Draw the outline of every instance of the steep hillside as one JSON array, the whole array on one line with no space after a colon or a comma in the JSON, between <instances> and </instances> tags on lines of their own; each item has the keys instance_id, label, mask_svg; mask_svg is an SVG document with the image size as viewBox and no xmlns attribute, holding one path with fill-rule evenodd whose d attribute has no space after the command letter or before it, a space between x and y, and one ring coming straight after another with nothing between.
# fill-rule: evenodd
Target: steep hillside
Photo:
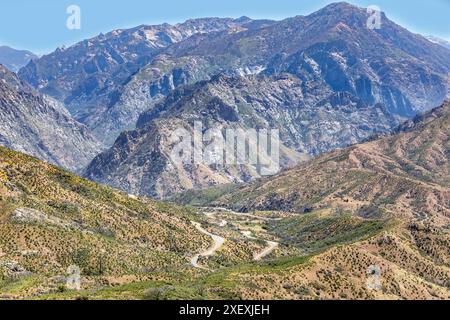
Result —
<instances>
[{"instance_id":1,"label":"steep hillside","mask_svg":"<svg viewBox=\"0 0 450 320\"><path fill-rule=\"evenodd\" d=\"M20 281L30 276L46 279L43 284L38 285L52 292L59 285L57 276L65 276L67 268L72 265L77 265L84 276L102 276L106 277L144 274L168 268L180 268L188 262L187 256L208 245L208 239L196 231L187 218L192 214L189 210L145 199L133 198L125 194L80 178L55 167L28 156L0 147L0 292L5 293L4 281Z\"/></svg>"},{"instance_id":2,"label":"steep hillside","mask_svg":"<svg viewBox=\"0 0 450 320\"><path fill-rule=\"evenodd\" d=\"M23 82L14 74L0 65L0 145L35 156L41 159L68 169L76 171L82 169L100 150L100 145L87 128L73 119L61 103L39 93Z\"/></svg>"},{"instance_id":3,"label":"steep hillside","mask_svg":"<svg viewBox=\"0 0 450 320\"><path fill-rule=\"evenodd\" d=\"M0 262L2 273L0 284L1 298L8 299L22 297L41 299L365 299L449 299L450 291L449 173L448 161L450 105L446 104L399 127L399 133L324 155L273 178L261 180L252 184L204 191L210 203L252 211L244 214L223 208L198 208L197 211L127 195L82 179L30 157L0 148ZM65 286L67 266L74 264L82 268L82 291L70 290Z\"/></svg>"}]
</instances>

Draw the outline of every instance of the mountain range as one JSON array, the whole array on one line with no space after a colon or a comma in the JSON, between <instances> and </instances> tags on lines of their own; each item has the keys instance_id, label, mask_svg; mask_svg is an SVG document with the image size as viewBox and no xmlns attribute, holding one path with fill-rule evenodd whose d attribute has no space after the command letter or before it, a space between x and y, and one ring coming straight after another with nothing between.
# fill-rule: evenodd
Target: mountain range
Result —
<instances>
[{"instance_id":1,"label":"mountain range","mask_svg":"<svg viewBox=\"0 0 450 320\"><path fill-rule=\"evenodd\" d=\"M19 72L21 78L44 93L50 95L64 103L75 119L89 126L100 140L111 143L123 131L133 126L140 112L145 111L138 103L130 110L115 107L120 101L122 92L126 90L125 86L138 71L171 45L182 41L198 33L202 34L218 32L234 28L247 23L246 19L230 19L206 18L187 21L181 24L173 25L166 24L150 26L145 25L130 29L122 30L116 30L76 44L68 48L59 48L54 52L31 62ZM105 125L109 130L105 131Z\"/></svg>"},{"instance_id":2,"label":"mountain range","mask_svg":"<svg viewBox=\"0 0 450 320\"><path fill-rule=\"evenodd\" d=\"M248 181L259 175L251 168L241 168L232 172L226 168L189 166L178 167L168 159L168 128L192 128L194 121L201 121L205 128L219 126L226 127L280 129L284 152L281 161L284 167L320 153L363 141L375 133L388 132L405 120L441 104L448 94L448 76L450 68L450 55L448 50L402 28L383 16L383 28L369 31L366 26L367 14L365 10L343 3L334 4L306 17L300 16L277 22L259 22L255 26L204 34L198 34L171 46L135 74L125 86L118 104L110 110L120 108L126 116L138 105L141 111L136 130L123 133L111 148L97 157L86 169L86 177L121 188L133 193L164 197L184 189L197 188L220 183ZM115 131L102 126L102 133ZM230 119L223 119L219 113L230 115ZM156 144L154 137L162 137Z\"/></svg>"}]
</instances>

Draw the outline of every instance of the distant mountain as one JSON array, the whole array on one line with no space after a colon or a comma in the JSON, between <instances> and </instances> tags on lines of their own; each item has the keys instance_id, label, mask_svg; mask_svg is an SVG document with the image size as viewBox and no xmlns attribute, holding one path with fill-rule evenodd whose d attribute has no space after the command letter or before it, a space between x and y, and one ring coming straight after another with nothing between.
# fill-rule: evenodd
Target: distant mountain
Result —
<instances>
[{"instance_id":1,"label":"distant mountain","mask_svg":"<svg viewBox=\"0 0 450 320\"><path fill-rule=\"evenodd\" d=\"M85 126L75 121L60 102L41 94L19 79L16 75L0 65L0 120L2 124L0 128L0 145L35 156L49 162L74 171L81 170L100 150L100 145Z\"/></svg>"},{"instance_id":2,"label":"distant mountain","mask_svg":"<svg viewBox=\"0 0 450 320\"><path fill-rule=\"evenodd\" d=\"M448 49L450 49L450 42L446 40L433 36L427 36L426 38L430 41L434 43L438 44Z\"/></svg>"},{"instance_id":3,"label":"distant mountain","mask_svg":"<svg viewBox=\"0 0 450 320\"><path fill-rule=\"evenodd\" d=\"M29 51L23 50L18 50L11 48L7 46L0 46L0 63L10 70L14 72L18 72L19 70L30 62L30 60L39 58L36 55Z\"/></svg>"},{"instance_id":4,"label":"distant mountain","mask_svg":"<svg viewBox=\"0 0 450 320\"><path fill-rule=\"evenodd\" d=\"M338 92L348 92L359 97L369 104L381 103L394 113L408 115L435 107L443 101L447 73L450 68L449 54L445 49L433 45L424 38L411 33L390 21L383 15L382 29L369 31L365 25L368 18L367 10L344 3L336 3L306 17L300 16L277 22L266 20L208 18L191 20L177 25L142 26L126 30L117 30L77 44L67 49L60 49L31 63L20 71L20 77L41 91L63 101L77 120L89 126L101 141L110 146L122 131L134 129L140 113L157 103L176 87L208 79L219 73L244 75L262 72L268 75L286 72L295 74L304 81L318 78L327 86ZM336 77L342 72L344 77Z\"/></svg>"},{"instance_id":5,"label":"distant mountain","mask_svg":"<svg viewBox=\"0 0 450 320\"><path fill-rule=\"evenodd\" d=\"M122 134L111 149L95 159L85 172L87 177L134 193L164 196L180 190L222 183L247 181L258 175L241 168L232 172L215 167L199 168L176 168L168 160L167 137L176 126L186 128L195 121L202 121L205 127L236 126L243 128L279 128L286 153L281 162L284 167L300 160L299 154L311 156L366 140L371 134L388 132L404 120L442 104L449 91L450 52L420 36L411 33L391 21L383 14L382 29L369 30L366 26L368 15L366 10L344 3L336 3L306 17L300 16L281 21L242 27L214 33L198 34L170 46L130 78L124 86L117 103L104 115L109 120L100 125L101 132L116 132L116 119L124 127L133 128L129 115L147 108L138 121L136 130Z\"/></svg>"},{"instance_id":6,"label":"distant mountain","mask_svg":"<svg viewBox=\"0 0 450 320\"><path fill-rule=\"evenodd\" d=\"M84 123L93 129L99 139L112 144L120 132L133 126L140 112L145 111L138 104L133 110L126 110L111 117L110 113L120 98L123 87L136 72L172 44L182 41L196 34L203 34L212 33L239 28L243 24L252 24L245 19L229 19L208 18L187 21L176 25L165 24L152 26L140 26L132 29L122 30L116 30L76 44L68 48L59 48L54 52L30 63L19 72L20 77L39 90L63 102L78 121ZM105 122L111 128L107 131L104 130Z\"/></svg>"},{"instance_id":7,"label":"distant mountain","mask_svg":"<svg viewBox=\"0 0 450 320\"><path fill-rule=\"evenodd\" d=\"M318 78L327 86L338 92L348 92L359 97L369 104L382 103L392 114L411 115L438 106L445 97L446 78L450 67L449 53L443 48L433 45L423 37L411 33L392 22L383 14L382 29L368 30L366 24L368 17L366 10L344 3L336 3L306 17L299 16L278 22L255 21L227 31L197 34L170 46L129 79L113 104L94 127L101 132L108 132L108 144L124 129L133 129L139 113L151 107L176 87L209 79L215 74L242 75L260 73L268 75L290 72L306 82Z\"/></svg>"}]
</instances>

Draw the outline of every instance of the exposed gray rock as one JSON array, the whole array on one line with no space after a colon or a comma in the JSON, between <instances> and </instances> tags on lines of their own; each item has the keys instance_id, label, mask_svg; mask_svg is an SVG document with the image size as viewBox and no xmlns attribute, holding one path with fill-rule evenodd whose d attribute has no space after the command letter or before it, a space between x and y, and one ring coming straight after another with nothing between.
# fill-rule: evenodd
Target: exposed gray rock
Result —
<instances>
[{"instance_id":1,"label":"exposed gray rock","mask_svg":"<svg viewBox=\"0 0 450 320\"><path fill-rule=\"evenodd\" d=\"M42 95L17 78L17 76L0 65L0 124L0 145L28 154L70 170L77 171L84 167L100 150L100 145L86 127L73 119L61 103L52 98Z\"/></svg>"},{"instance_id":2,"label":"exposed gray rock","mask_svg":"<svg viewBox=\"0 0 450 320\"><path fill-rule=\"evenodd\" d=\"M75 223L71 222L67 222L59 218L48 215L40 211L34 209L26 208L18 208L11 213L10 220L15 223L31 224L35 224L52 225L67 229L80 229L79 225Z\"/></svg>"},{"instance_id":3,"label":"exposed gray rock","mask_svg":"<svg viewBox=\"0 0 450 320\"><path fill-rule=\"evenodd\" d=\"M366 28L367 14L364 9L341 3L329 6L307 17L297 17L255 26L250 23L220 32L198 34L170 46L129 79L117 96L117 101L91 126L99 133L106 133L106 144L110 145L120 131L133 129L140 113L151 108L174 89L180 86L210 79L219 73L235 76L262 74L268 76L284 73L291 73L303 81L315 82L338 93L343 92L355 96L367 105L382 104L390 113L409 117L440 105L446 96L447 76L450 69L450 52L420 36L411 33L392 22L383 13L382 30L370 30Z\"/></svg>"},{"instance_id":4,"label":"exposed gray rock","mask_svg":"<svg viewBox=\"0 0 450 320\"><path fill-rule=\"evenodd\" d=\"M179 88L169 95L166 100L140 116L137 130L123 133L111 149L96 157L86 170L84 174L87 178L122 189L134 194L150 195L156 197L166 197L178 192L194 188L201 188L217 184L246 182L260 176L257 168L247 165L239 166L201 165L187 164L182 166L173 162L169 156L174 146L171 136L174 131L181 128L191 132L195 121L202 122L204 130L213 128L256 129L279 129L282 143L280 150L280 163L282 167L289 167L314 155L364 140L374 134L387 132L399 123L400 118L392 116L380 106L369 106L350 94L336 94L330 89L316 90L311 83L310 91L304 91L303 82L291 75L271 77L254 76L231 78L219 75L211 80Z\"/></svg>"},{"instance_id":5,"label":"exposed gray rock","mask_svg":"<svg viewBox=\"0 0 450 320\"><path fill-rule=\"evenodd\" d=\"M60 48L54 52L31 62L19 72L20 77L39 90L63 102L76 119L90 127L101 141L112 144L120 132L134 125L140 110L146 110L138 105L134 108L127 108L115 107L116 103L130 105L120 97L124 86L137 71L151 61L154 57L172 44L177 43L195 35L213 33L238 28L245 23L255 27L251 21L242 20L211 18L190 20L176 25L165 24L150 26L145 25L130 29L122 30L116 30L76 44L68 48Z\"/></svg>"}]
</instances>

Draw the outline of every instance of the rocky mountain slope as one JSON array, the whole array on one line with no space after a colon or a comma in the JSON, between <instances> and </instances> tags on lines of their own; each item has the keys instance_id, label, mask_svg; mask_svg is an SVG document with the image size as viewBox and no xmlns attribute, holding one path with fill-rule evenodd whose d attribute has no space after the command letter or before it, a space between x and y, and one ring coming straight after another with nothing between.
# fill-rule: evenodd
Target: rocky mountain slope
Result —
<instances>
[{"instance_id":1,"label":"rocky mountain slope","mask_svg":"<svg viewBox=\"0 0 450 320\"><path fill-rule=\"evenodd\" d=\"M357 97L367 104L381 103L392 113L403 115L410 115L416 112L421 112L440 105L445 99L448 75L450 68L450 54L444 48L408 31L392 22L383 13L381 28L371 30L366 27L368 16L366 10L344 3L335 3L308 16L299 16L287 19L258 28L240 28L219 33L197 35L171 46L133 77L118 106L126 108L126 101L131 99L131 103L154 105L154 98L163 95L179 85L207 79L218 73L233 75L259 74L272 75L287 72L297 76L306 86L315 82L336 92L344 92Z\"/></svg>"},{"instance_id":2,"label":"rocky mountain slope","mask_svg":"<svg viewBox=\"0 0 450 320\"><path fill-rule=\"evenodd\" d=\"M257 166L226 163L224 157L220 157L222 161L209 165L188 163L181 165L174 162L170 156L174 146L172 135L176 130L181 128L193 133L194 121L200 121L205 131L210 128L221 130L220 134L225 135L225 129L239 129L246 130L256 128L279 129L281 142L279 163L283 167L289 167L314 155L363 140L376 133L386 132L397 123L397 119L380 106L369 106L351 96L344 94L336 94L331 90L320 91L320 86L305 92L302 87L302 82L292 75L263 77L254 76L231 78L224 76L216 76L212 80L180 88L171 93L166 100L140 116L136 130L122 134L111 149L96 157L83 174L90 179L111 185L134 194L145 194L157 197L167 197L174 193L194 188L202 188L216 184L245 182L260 176ZM257 144L257 140L251 140L253 144Z\"/></svg>"},{"instance_id":3,"label":"rocky mountain slope","mask_svg":"<svg viewBox=\"0 0 450 320\"><path fill-rule=\"evenodd\" d=\"M9 148L32 155L49 162L74 171L82 169L100 150L100 145L85 126L75 121L60 102L41 94L20 80L16 75L0 65L0 120L2 124L0 128L0 144Z\"/></svg>"},{"instance_id":4,"label":"rocky mountain slope","mask_svg":"<svg viewBox=\"0 0 450 320\"><path fill-rule=\"evenodd\" d=\"M0 143L76 171L101 148L85 126L73 120L63 104L108 144L119 134L113 146L95 158L83 173L87 178L125 190L119 191L82 178L27 155L0 146L0 299L436 299L450 299L450 101L434 109L449 94L450 68L449 51L392 23L383 14L382 29L368 30L366 10L338 2L306 17L296 17L277 22L246 19L195 19L179 25L146 26L109 33L48 55L30 64L19 72L24 79L53 98L38 92L0 65ZM279 129L281 142L279 159L283 172L261 179L263 164L182 164L172 160L173 146L181 141L171 136L179 128L192 135L194 122L199 122L215 142L226 129ZM191 190L171 198L180 205L151 200L140 194L164 198L185 190L216 186L201 190ZM66 285L76 269L80 274L79 291ZM255 138L249 137L249 147L257 145Z\"/></svg>"},{"instance_id":5,"label":"rocky mountain slope","mask_svg":"<svg viewBox=\"0 0 450 320\"><path fill-rule=\"evenodd\" d=\"M18 50L11 48L7 46L0 46L0 63L10 70L14 72L18 72L21 68L25 66L33 59L37 59L38 57L30 51L24 50Z\"/></svg>"},{"instance_id":6,"label":"rocky mountain slope","mask_svg":"<svg viewBox=\"0 0 450 320\"><path fill-rule=\"evenodd\" d=\"M34 298L39 299L448 299L450 279L449 186L449 130L450 104L446 105L402 125L397 134L324 155L274 178L264 180L217 195L215 203L232 207L235 203L252 212L244 215L228 209L200 208L197 213L190 209L128 195L83 179L34 158L0 147L0 294L2 299ZM80 290L69 289L66 284L70 265L80 267ZM212 236L226 240L208 256L197 256L212 245ZM203 269L186 264L192 257L198 258ZM256 208L270 208L276 211L260 211ZM259 259L259 252L268 254Z\"/></svg>"},{"instance_id":7,"label":"rocky mountain slope","mask_svg":"<svg viewBox=\"0 0 450 320\"><path fill-rule=\"evenodd\" d=\"M42 92L62 101L77 120L89 126L97 135L100 140L107 139L111 144L119 133L135 123L140 110L138 104L131 110L130 119L125 123L119 118L125 114L115 113L111 109L119 100L124 84L128 82L130 77L149 62L167 47L190 37L198 33L202 34L219 32L225 30L236 28L242 24L251 23L246 19L230 19L206 18L204 19L189 20L184 23L173 25L166 24L150 26L145 25L130 29L116 30L76 44L68 48L59 48L54 52L30 63L19 72L20 77ZM106 132L100 127L106 123L112 128L113 132ZM113 135L112 139L107 137Z\"/></svg>"}]
</instances>

